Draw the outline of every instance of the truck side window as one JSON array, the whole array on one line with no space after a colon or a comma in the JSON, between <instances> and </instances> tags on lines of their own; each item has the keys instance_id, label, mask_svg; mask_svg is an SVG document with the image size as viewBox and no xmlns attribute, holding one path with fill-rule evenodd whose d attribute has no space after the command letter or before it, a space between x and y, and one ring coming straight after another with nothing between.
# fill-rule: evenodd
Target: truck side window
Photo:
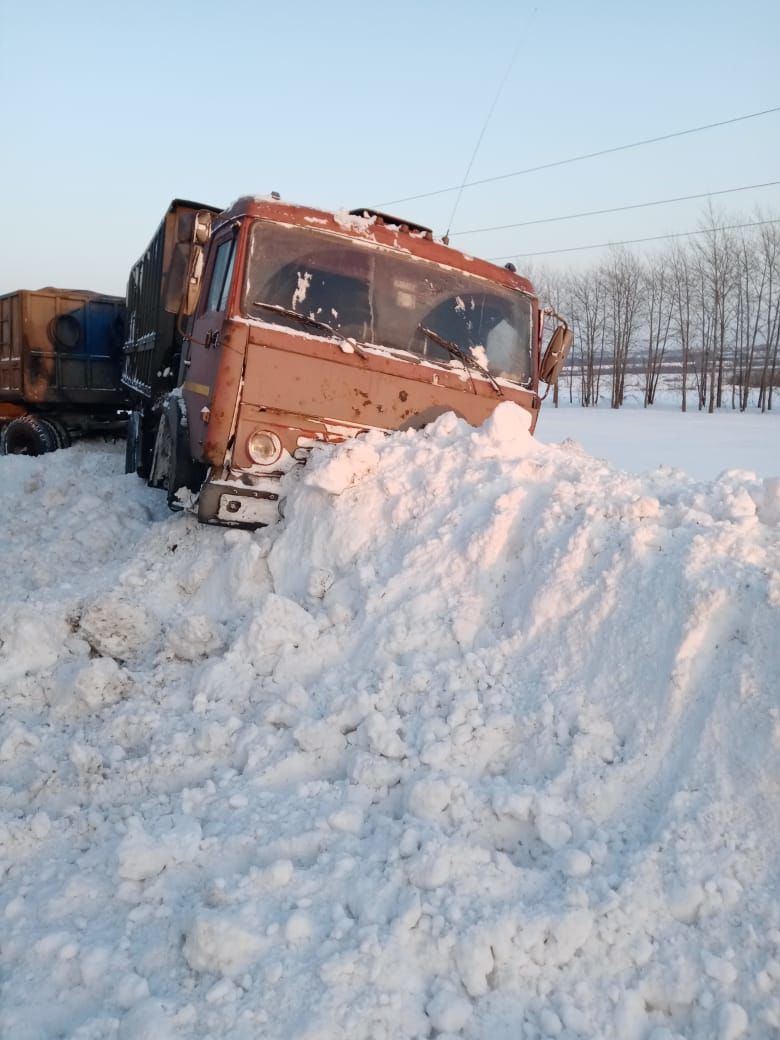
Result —
<instances>
[{"instance_id":1,"label":"truck side window","mask_svg":"<svg viewBox=\"0 0 780 1040\"><path fill-rule=\"evenodd\" d=\"M236 240L234 236L224 241L218 246L212 270L212 275L205 312L220 312L226 309L232 275Z\"/></svg>"}]
</instances>

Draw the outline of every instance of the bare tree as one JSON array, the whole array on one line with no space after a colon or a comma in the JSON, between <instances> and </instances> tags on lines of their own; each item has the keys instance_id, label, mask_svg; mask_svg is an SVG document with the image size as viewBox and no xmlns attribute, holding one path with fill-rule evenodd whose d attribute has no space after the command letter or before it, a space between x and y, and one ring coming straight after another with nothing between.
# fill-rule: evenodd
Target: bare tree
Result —
<instances>
[{"instance_id":1,"label":"bare tree","mask_svg":"<svg viewBox=\"0 0 780 1040\"><path fill-rule=\"evenodd\" d=\"M758 406L763 412L771 409L774 388L778 377L778 352L780 348L780 229L776 223L767 223L761 228L756 248L761 258L761 265L766 271L766 304L762 324L762 329L765 340L759 385Z\"/></svg>"},{"instance_id":2,"label":"bare tree","mask_svg":"<svg viewBox=\"0 0 780 1040\"><path fill-rule=\"evenodd\" d=\"M628 361L639 313L641 267L633 253L620 249L614 249L602 269L605 285L608 328L612 346L612 383L611 408L618 408L623 404L625 391L625 379Z\"/></svg>"},{"instance_id":3,"label":"bare tree","mask_svg":"<svg viewBox=\"0 0 780 1040\"><path fill-rule=\"evenodd\" d=\"M697 267L702 338L702 352L699 376L699 405L710 413L722 405L723 380L728 321L735 283L736 251L734 236L722 229L723 220L710 206L705 227L706 233L698 238L694 244Z\"/></svg>"},{"instance_id":4,"label":"bare tree","mask_svg":"<svg viewBox=\"0 0 780 1040\"><path fill-rule=\"evenodd\" d=\"M767 301L767 290L771 291L771 270L774 259L768 251L762 248L762 238L756 240L743 236L739 245L738 321L734 379L733 384L738 390L739 410L745 412L750 400L754 368L759 338L763 331L763 322ZM765 348L764 355L766 369L770 358Z\"/></svg>"},{"instance_id":5,"label":"bare tree","mask_svg":"<svg viewBox=\"0 0 780 1040\"><path fill-rule=\"evenodd\" d=\"M670 253L670 270L672 286L675 331L681 354L681 411L687 412L687 391L689 375L692 365L692 342L695 335L694 314L693 272L690 254L678 245Z\"/></svg>"},{"instance_id":6,"label":"bare tree","mask_svg":"<svg viewBox=\"0 0 780 1040\"><path fill-rule=\"evenodd\" d=\"M591 271L571 276L569 285L570 313L575 336L574 346L579 363L580 379L580 401L583 407L597 406L604 363L606 328L605 301L606 297L604 281L599 272Z\"/></svg>"},{"instance_id":7,"label":"bare tree","mask_svg":"<svg viewBox=\"0 0 780 1040\"><path fill-rule=\"evenodd\" d=\"M735 221L709 209L704 215L701 236L675 245L658 257L641 263L632 253L614 248L598 266L567 275L545 276L547 302L559 303L575 333L572 361L560 389L585 407L597 405L611 375L610 405L615 409L625 403L627 372L637 373L646 408L651 405L679 358L681 409L687 411L694 390L699 409L712 412L730 402L732 408L746 411L755 402L763 412L772 408L774 390L780 379L780 222L758 214L762 226L740 236L724 231L722 226Z\"/></svg>"},{"instance_id":8,"label":"bare tree","mask_svg":"<svg viewBox=\"0 0 780 1040\"><path fill-rule=\"evenodd\" d=\"M671 265L667 256L662 255L648 262L642 274L641 287L644 296L648 343L644 393L644 408L654 403L669 338L673 314L673 303Z\"/></svg>"}]
</instances>

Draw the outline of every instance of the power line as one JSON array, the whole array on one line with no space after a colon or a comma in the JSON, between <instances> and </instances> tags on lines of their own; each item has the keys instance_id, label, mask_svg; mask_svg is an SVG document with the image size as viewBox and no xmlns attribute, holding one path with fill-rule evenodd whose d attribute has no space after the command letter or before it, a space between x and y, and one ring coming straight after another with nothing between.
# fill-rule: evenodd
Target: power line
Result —
<instances>
[{"instance_id":1,"label":"power line","mask_svg":"<svg viewBox=\"0 0 780 1040\"><path fill-rule=\"evenodd\" d=\"M748 223L729 225L686 232L626 240L599 243L528 253L519 253L489 258L490 262L498 262L512 259L532 257L592 249L673 239L715 232L757 227L765 225L780 223L780 218L776 218Z\"/></svg>"},{"instance_id":2,"label":"power line","mask_svg":"<svg viewBox=\"0 0 780 1040\"><path fill-rule=\"evenodd\" d=\"M769 182L676 197L609 208L525 221L518 223L473 229L453 233L452 237L479 233L518 228L591 216L608 214L684 201L694 200L750 190L780 185L780 180Z\"/></svg>"},{"instance_id":3,"label":"power line","mask_svg":"<svg viewBox=\"0 0 780 1040\"><path fill-rule=\"evenodd\" d=\"M507 179L619 152L692 134L715 128L748 120L780 111L780 106L774 107L740 116L625 144L546 163L512 172L468 182L462 185L458 185L378 203L376 208L393 205L403 202L426 198L454 191Z\"/></svg>"},{"instance_id":4,"label":"power line","mask_svg":"<svg viewBox=\"0 0 780 1040\"><path fill-rule=\"evenodd\" d=\"M463 180L455 200L444 237L448 239L451 226L460 202L461 197L484 136L499 99L521 49L521 45L519 42L498 88L485 120L479 134L464 175ZM534 16L536 12L534 8Z\"/></svg>"}]
</instances>

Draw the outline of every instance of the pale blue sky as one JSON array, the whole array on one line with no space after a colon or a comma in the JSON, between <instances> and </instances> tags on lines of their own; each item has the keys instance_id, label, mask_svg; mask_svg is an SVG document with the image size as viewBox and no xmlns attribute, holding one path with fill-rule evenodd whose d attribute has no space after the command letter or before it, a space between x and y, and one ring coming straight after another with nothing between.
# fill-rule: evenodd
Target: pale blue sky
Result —
<instances>
[{"instance_id":1,"label":"pale blue sky","mask_svg":"<svg viewBox=\"0 0 780 1040\"><path fill-rule=\"evenodd\" d=\"M172 196L224 206L240 194L279 191L290 200L331 209L374 204L459 183L503 75L518 45L520 50L472 168L472 180L780 105L780 4L766 0L731 3L506 2L497 0L376 4L301 0L291 3L140 0L131 4L0 0L0 113L3 130L0 195L5 202L0 253L0 292L52 284L124 294L127 271L145 246ZM780 180L780 112L733 126L465 191L452 231ZM687 230L698 226L703 203L690 202L518 230L452 238L454 246L487 257ZM444 232L455 196L447 194L387 207ZM717 202L729 216L750 218L758 205L780 217L780 187L731 195ZM597 260L596 251L549 257L558 268Z\"/></svg>"}]
</instances>

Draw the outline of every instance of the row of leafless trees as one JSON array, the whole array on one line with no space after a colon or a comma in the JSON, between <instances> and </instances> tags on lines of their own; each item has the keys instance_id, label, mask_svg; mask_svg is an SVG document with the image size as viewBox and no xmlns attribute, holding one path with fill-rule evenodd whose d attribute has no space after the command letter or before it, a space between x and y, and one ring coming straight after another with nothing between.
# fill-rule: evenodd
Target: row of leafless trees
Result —
<instances>
[{"instance_id":1,"label":"row of leafless trees","mask_svg":"<svg viewBox=\"0 0 780 1040\"><path fill-rule=\"evenodd\" d=\"M572 323L576 339L558 391L588 407L604 402L618 409L626 399L627 379L644 397L644 406L653 405L660 388L678 393L683 412L692 406L711 412L724 406L744 411L753 404L763 412L772 408L774 390L780 380L780 221L757 215L754 227L730 230L723 227L739 222L708 211L701 233L646 259L616 247L599 266L575 273L541 274L543 295Z\"/></svg>"}]
</instances>

